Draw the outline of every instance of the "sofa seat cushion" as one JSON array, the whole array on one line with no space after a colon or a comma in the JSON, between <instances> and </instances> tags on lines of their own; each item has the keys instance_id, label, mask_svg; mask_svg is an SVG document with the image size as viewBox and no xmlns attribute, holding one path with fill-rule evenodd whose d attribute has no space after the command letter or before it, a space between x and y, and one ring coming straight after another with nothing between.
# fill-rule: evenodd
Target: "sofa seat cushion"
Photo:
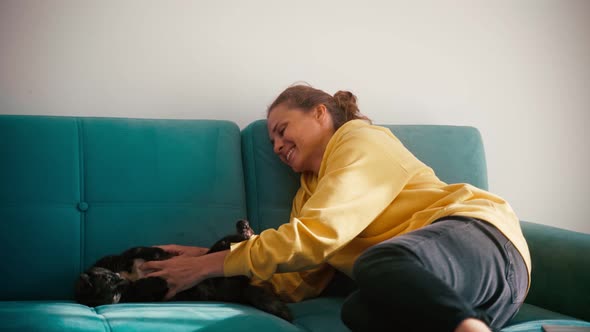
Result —
<instances>
[{"instance_id":1,"label":"sofa seat cushion","mask_svg":"<svg viewBox=\"0 0 590 332\"><path fill-rule=\"evenodd\" d=\"M502 329L501 332L544 332L542 328L543 325L571 326L590 328L590 323L588 322L577 320L570 320L556 319L554 320L537 320L518 324L509 326Z\"/></svg>"},{"instance_id":2,"label":"sofa seat cushion","mask_svg":"<svg viewBox=\"0 0 590 332\"><path fill-rule=\"evenodd\" d=\"M300 329L284 320L251 307L237 304L210 302L178 302L174 303L158 303L122 304L96 307L97 314L103 317L108 323L111 331L143 331L155 331L159 332L166 331L229 331L250 330L259 332L268 331L301 331Z\"/></svg>"},{"instance_id":3,"label":"sofa seat cushion","mask_svg":"<svg viewBox=\"0 0 590 332\"><path fill-rule=\"evenodd\" d=\"M533 305L525 303L520 309L518 313L507 325L501 332L542 332L542 325L563 325L586 326L590 326L590 323L576 319L576 318L555 312Z\"/></svg>"},{"instance_id":4,"label":"sofa seat cushion","mask_svg":"<svg viewBox=\"0 0 590 332\"><path fill-rule=\"evenodd\" d=\"M290 307L295 318L294 323L306 331L347 331L349 330L344 324L341 319L341 306L344 301L344 297L321 297L296 303L289 304Z\"/></svg>"},{"instance_id":5,"label":"sofa seat cushion","mask_svg":"<svg viewBox=\"0 0 590 332\"><path fill-rule=\"evenodd\" d=\"M545 309L537 306L525 303L522 306L517 314L508 324L508 326L536 320L575 320L574 317L569 316Z\"/></svg>"},{"instance_id":6,"label":"sofa seat cushion","mask_svg":"<svg viewBox=\"0 0 590 332\"><path fill-rule=\"evenodd\" d=\"M0 306L0 331L46 331L50 332L67 331L101 332L134 331L173 331L247 331L268 332L272 331L301 332L301 328L282 319L248 306L227 303L209 302L144 303L140 304L123 304L100 306L95 308L91 308L71 302L29 301L1 301Z\"/></svg>"},{"instance_id":7,"label":"sofa seat cushion","mask_svg":"<svg viewBox=\"0 0 590 332\"><path fill-rule=\"evenodd\" d=\"M108 324L104 318L96 313L92 308L69 302L29 301L2 301L0 304L0 331L35 331L58 332L67 331L104 332L109 331Z\"/></svg>"}]
</instances>

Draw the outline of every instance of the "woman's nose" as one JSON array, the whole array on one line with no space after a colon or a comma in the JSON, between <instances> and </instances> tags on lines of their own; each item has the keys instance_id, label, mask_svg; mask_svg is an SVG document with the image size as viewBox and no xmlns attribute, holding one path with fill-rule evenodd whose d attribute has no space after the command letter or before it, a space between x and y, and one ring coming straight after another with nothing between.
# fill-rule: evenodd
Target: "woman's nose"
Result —
<instances>
[{"instance_id":1,"label":"woman's nose","mask_svg":"<svg viewBox=\"0 0 590 332\"><path fill-rule=\"evenodd\" d=\"M279 154L281 151L283 147L283 145L282 140L278 139L275 139L274 144L274 149L273 149L275 154Z\"/></svg>"}]
</instances>

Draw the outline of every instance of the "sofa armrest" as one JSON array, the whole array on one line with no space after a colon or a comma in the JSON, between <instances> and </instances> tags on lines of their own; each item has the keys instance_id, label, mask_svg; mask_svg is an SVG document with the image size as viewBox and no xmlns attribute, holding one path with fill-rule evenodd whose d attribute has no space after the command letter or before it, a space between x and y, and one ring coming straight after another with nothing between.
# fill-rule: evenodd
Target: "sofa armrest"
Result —
<instances>
[{"instance_id":1,"label":"sofa armrest","mask_svg":"<svg viewBox=\"0 0 590 332\"><path fill-rule=\"evenodd\" d=\"M590 234L581 233L529 222L522 221L521 225L531 253L532 263L532 281L530 290L525 302L567 315L590 321Z\"/></svg>"}]
</instances>

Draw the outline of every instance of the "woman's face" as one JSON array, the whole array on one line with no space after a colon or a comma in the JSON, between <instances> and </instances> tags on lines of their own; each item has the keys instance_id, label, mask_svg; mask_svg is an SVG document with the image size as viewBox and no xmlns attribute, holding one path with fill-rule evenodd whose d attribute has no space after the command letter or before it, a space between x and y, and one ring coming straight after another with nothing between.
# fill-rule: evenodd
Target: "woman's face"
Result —
<instances>
[{"instance_id":1,"label":"woman's face","mask_svg":"<svg viewBox=\"0 0 590 332\"><path fill-rule=\"evenodd\" d=\"M311 172L318 174L323 155L328 142L334 132L331 117L329 113L324 105L320 105L307 112L300 109L288 109L283 105L278 105L269 112L268 119L268 128L269 136L275 152L283 162L289 166L296 172Z\"/></svg>"}]
</instances>

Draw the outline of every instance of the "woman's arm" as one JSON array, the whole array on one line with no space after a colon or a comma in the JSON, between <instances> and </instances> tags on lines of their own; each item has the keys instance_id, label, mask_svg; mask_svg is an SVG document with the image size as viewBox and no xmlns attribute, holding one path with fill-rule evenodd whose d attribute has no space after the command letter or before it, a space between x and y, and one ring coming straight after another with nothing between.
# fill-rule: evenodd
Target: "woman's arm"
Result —
<instances>
[{"instance_id":1,"label":"woman's arm","mask_svg":"<svg viewBox=\"0 0 590 332\"><path fill-rule=\"evenodd\" d=\"M312 196L301 201L298 218L292 218L290 223L284 224L277 229L268 229L246 241L232 245L231 253L224 251L197 257L180 256L163 262L144 263L144 269L156 269L148 276L161 276L167 280L171 289L168 298L180 291L187 289L210 277L242 275L268 281L276 272L293 272L307 270L318 266L325 262L326 258L344 246L366 228L395 198L412 175L404 166L404 160L409 154L397 139L392 138L391 132L373 132L337 138L326 152L329 156L320 173L320 180L312 185L316 188L303 188L303 195L307 190Z\"/></svg>"},{"instance_id":2,"label":"woman's arm","mask_svg":"<svg viewBox=\"0 0 590 332\"><path fill-rule=\"evenodd\" d=\"M230 250L226 250L196 257L186 256L177 256L167 260L146 262L140 266L141 270L149 272L145 277L160 277L166 280L168 284L169 290L165 298L169 299L173 297L178 293L193 287L205 279L223 276L223 268L225 258Z\"/></svg>"},{"instance_id":3,"label":"woman's arm","mask_svg":"<svg viewBox=\"0 0 590 332\"><path fill-rule=\"evenodd\" d=\"M302 177L302 188L295 199L300 207L299 215L277 229L267 229L249 240L232 245L231 252L225 260L224 269L225 276L243 275L268 280L273 274L306 270L322 264L361 233L389 206L413 175L415 168L405 166L414 166L415 159L389 131L367 128L356 131L351 127L353 131L337 133L327 147L322 165L316 181L311 177Z\"/></svg>"}]
</instances>

